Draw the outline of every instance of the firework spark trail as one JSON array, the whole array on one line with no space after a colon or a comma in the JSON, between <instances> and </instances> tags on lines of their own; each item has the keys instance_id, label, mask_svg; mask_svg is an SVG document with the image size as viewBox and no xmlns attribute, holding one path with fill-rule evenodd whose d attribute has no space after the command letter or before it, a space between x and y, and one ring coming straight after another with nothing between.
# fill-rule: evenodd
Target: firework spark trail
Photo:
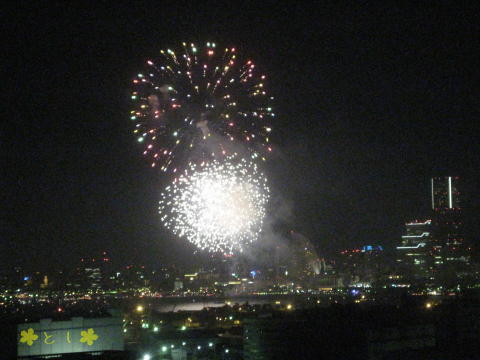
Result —
<instances>
[{"instance_id":1,"label":"firework spark trail","mask_svg":"<svg viewBox=\"0 0 480 360\"><path fill-rule=\"evenodd\" d=\"M133 80L134 89L131 95L134 105L129 118L136 122L134 133L138 142L144 146L143 155L150 157L152 167L159 165L162 171L176 173L192 160L212 160L230 156L235 151L231 144L238 141L247 148L252 159L264 159L271 150L269 139L271 128L270 122L275 116L271 104L273 98L267 94L266 76L260 73L252 61L241 57L235 48L219 49L215 43L207 42L205 46L183 43L181 49L161 51L160 58L147 61L144 71L140 72ZM213 134L218 136L213 141Z\"/></svg>"},{"instance_id":2,"label":"firework spark trail","mask_svg":"<svg viewBox=\"0 0 480 360\"><path fill-rule=\"evenodd\" d=\"M163 224L179 237L186 239L201 249L211 252L221 252L227 254L243 251L244 246L258 239L263 223L265 215L265 209L269 196L269 190L266 179L258 169L256 163L240 158L235 154L220 162L216 160L199 165L191 164L173 183L167 187L162 195L159 209Z\"/></svg>"}]
</instances>

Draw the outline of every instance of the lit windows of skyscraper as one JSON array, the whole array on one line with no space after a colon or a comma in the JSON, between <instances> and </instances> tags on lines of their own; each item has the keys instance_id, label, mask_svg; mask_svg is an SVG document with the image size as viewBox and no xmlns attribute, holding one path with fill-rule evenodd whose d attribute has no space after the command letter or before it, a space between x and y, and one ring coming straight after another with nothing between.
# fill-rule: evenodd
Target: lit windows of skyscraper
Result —
<instances>
[{"instance_id":1,"label":"lit windows of skyscraper","mask_svg":"<svg viewBox=\"0 0 480 360\"><path fill-rule=\"evenodd\" d=\"M435 177L431 179L431 196L432 208L434 211L438 211L442 209L460 209L460 194L458 190L458 185L459 177L446 176L444 177Z\"/></svg>"},{"instance_id":2,"label":"lit windows of skyscraper","mask_svg":"<svg viewBox=\"0 0 480 360\"><path fill-rule=\"evenodd\" d=\"M101 272L99 267L85 267L85 275L87 279L87 285L89 289L100 289L101 287L101 283L102 279Z\"/></svg>"},{"instance_id":3,"label":"lit windows of skyscraper","mask_svg":"<svg viewBox=\"0 0 480 360\"><path fill-rule=\"evenodd\" d=\"M442 249L444 263L451 262L469 262L468 250L464 240L463 231L463 224L460 194L458 190L459 177L446 176L444 177L436 177L431 179L431 184L433 216L435 230L434 235L435 241Z\"/></svg>"},{"instance_id":4,"label":"lit windows of skyscraper","mask_svg":"<svg viewBox=\"0 0 480 360\"><path fill-rule=\"evenodd\" d=\"M397 264L401 277L411 285L416 283L420 286L425 285L434 285L441 289L452 289L470 276L470 255L471 249L465 241L463 234L463 226L462 201L459 190L460 178L453 176L443 176L430 179L431 205L431 220L421 221L414 221L406 224L406 233L402 237L401 242L397 248Z\"/></svg>"},{"instance_id":5,"label":"lit windows of skyscraper","mask_svg":"<svg viewBox=\"0 0 480 360\"><path fill-rule=\"evenodd\" d=\"M411 282L424 282L430 280L434 262L432 257L433 253L432 234L432 219L422 221L412 221L405 224L406 232L402 237L400 245L397 248L397 263L403 277Z\"/></svg>"}]
</instances>

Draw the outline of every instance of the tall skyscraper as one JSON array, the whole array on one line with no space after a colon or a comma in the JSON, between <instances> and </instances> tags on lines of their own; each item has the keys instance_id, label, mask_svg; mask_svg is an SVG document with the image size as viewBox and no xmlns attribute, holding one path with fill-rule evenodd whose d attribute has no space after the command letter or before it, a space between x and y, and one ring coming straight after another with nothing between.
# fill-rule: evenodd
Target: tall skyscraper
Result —
<instances>
[{"instance_id":1,"label":"tall skyscraper","mask_svg":"<svg viewBox=\"0 0 480 360\"><path fill-rule=\"evenodd\" d=\"M443 176L430 179L431 205L431 216L429 220L419 221L413 221L405 224L406 230L397 249L397 267L403 280L412 285L427 286L428 289L431 285L445 289L451 289L461 283L470 276L470 259L471 249L465 241L463 233L463 218L460 178L453 176Z\"/></svg>"},{"instance_id":2,"label":"tall skyscraper","mask_svg":"<svg viewBox=\"0 0 480 360\"><path fill-rule=\"evenodd\" d=\"M460 277L467 273L468 266L470 262L470 255L471 249L465 241L463 230L463 215L461 194L459 190L460 186L460 178L452 176L445 176L431 178L432 213L433 229L433 241L437 249L440 249L442 265L440 269L445 275L445 271L449 272L451 277L455 276Z\"/></svg>"},{"instance_id":3,"label":"tall skyscraper","mask_svg":"<svg viewBox=\"0 0 480 360\"><path fill-rule=\"evenodd\" d=\"M402 236L400 245L396 247L397 253L397 264L400 271L405 280L415 283L422 282L422 283L429 282L433 277L433 272L434 264L441 262L441 256L435 253L435 246L433 242L433 233L432 220L428 219L423 221L412 221L405 224L406 230L405 235Z\"/></svg>"}]
</instances>

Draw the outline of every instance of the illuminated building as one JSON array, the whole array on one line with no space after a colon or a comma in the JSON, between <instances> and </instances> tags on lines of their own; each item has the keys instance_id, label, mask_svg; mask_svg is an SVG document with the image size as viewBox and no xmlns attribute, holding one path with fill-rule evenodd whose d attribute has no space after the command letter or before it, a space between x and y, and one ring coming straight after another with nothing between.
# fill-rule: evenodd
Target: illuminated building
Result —
<instances>
[{"instance_id":1,"label":"illuminated building","mask_svg":"<svg viewBox=\"0 0 480 360\"><path fill-rule=\"evenodd\" d=\"M463 232L462 210L460 206L460 194L458 190L458 177L449 177L437 177L431 179L431 189L434 232L434 239L437 246L442 249L442 253L445 261L467 261L466 256Z\"/></svg>"},{"instance_id":2,"label":"illuminated building","mask_svg":"<svg viewBox=\"0 0 480 360\"><path fill-rule=\"evenodd\" d=\"M183 289L183 281L181 279L177 278L176 278L174 282L174 289L172 290L177 291L179 291Z\"/></svg>"},{"instance_id":3,"label":"illuminated building","mask_svg":"<svg viewBox=\"0 0 480 360\"><path fill-rule=\"evenodd\" d=\"M435 249L432 240L433 233L432 220L429 219L424 221L412 221L405 224L406 232L401 238L400 245L396 247L397 253L396 259L399 270L403 277L410 282L424 282L430 280L435 260L437 264L441 262L441 257L439 253L435 253Z\"/></svg>"},{"instance_id":4,"label":"illuminated building","mask_svg":"<svg viewBox=\"0 0 480 360\"><path fill-rule=\"evenodd\" d=\"M469 261L468 250L464 240L463 231L462 209L461 207L460 194L458 190L458 177L442 177L432 178L431 182L432 190L432 208L434 216L435 234L435 239L439 246L443 247L444 262L463 262L465 263Z\"/></svg>"},{"instance_id":5,"label":"illuminated building","mask_svg":"<svg viewBox=\"0 0 480 360\"><path fill-rule=\"evenodd\" d=\"M436 264L441 265L440 276L443 282L457 279L463 277L466 273L470 264L470 255L471 249L465 241L463 230L463 214L461 204L461 194L459 190L459 177L445 176L443 177L435 177L431 179L431 195L434 245L439 251L441 255L441 263L436 259Z\"/></svg>"},{"instance_id":6,"label":"illuminated building","mask_svg":"<svg viewBox=\"0 0 480 360\"><path fill-rule=\"evenodd\" d=\"M80 259L80 262L76 269L75 273L72 279L67 283L67 287L79 288L96 290L104 288L112 288L113 284L111 280L111 273L110 260L106 252L103 252L100 257L84 258Z\"/></svg>"},{"instance_id":7,"label":"illuminated building","mask_svg":"<svg viewBox=\"0 0 480 360\"><path fill-rule=\"evenodd\" d=\"M100 270L100 268L96 267L86 267L85 270L85 275L87 280L88 286L88 288L93 289L99 289L101 286L101 282L102 278Z\"/></svg>"},{"instance_id":8,"label":"illuminated building","mask_svg":"<svg viewBox=\"0 0 480 360\"><path fill-rule=\"evenodd\" d=\"M406 233L402 237L401 242L397 248L397 263L402 279L407 281L407 283L428 286L433 284L445 288L451 288L459 284L459 279L468 277L468 271L470 260L470 249L465 242L463 234L463 226L461 200L459 189L459 178L450 176L433 177L430 182L431 208L431 219L423 221L413 221L406 224Z\"/></svg>"},{"instance_id":9,"label":"illuminated building","mask_svg":"<svg viewBox=\"0 0 480 360\"><path fill-rule=\"evenodd\" d=\"M43 280L41 284L40 283L40 288L44 289L47 288L48 288L49 284L48 276L46 274L43 278Z\"/></svg>"},{"instance_id":10,"label":"illuminated building","mask_svg":"<svg viewBox=\"0 0 480 360\"><path fill-rule=\"evenodd\" d=\"M150 285L149 275L147 271L143 265L140 266L136 265L128 265L122 272L120 278L120 283L122 288L138 289L146 287Z\"/></svg>"},{"instance_id":11,"label":"illuminated building","mask_svg":"<svg viewBox=\"0 0 480 360\"><path fill-rule=\"evenodd\" d=\"M463 217L460 198L460 193L458 190L458 177L442 177L432 178L432 206L434 217L433 216L435 231L434 230L435 241L443 248L444 262L456 261L468 262L468 256L463 234Z\"/></svg>"},{"instance_id":12,"label":"illuminated building","mask_svg":"<svg viewBox=\"0 0 480 360\"><path fill-rule=\"evenodd\" d=\"M385 258L383 254L384 248L379 245L366 245L362 247L354 249L347 249L340 252L341 257L339 263L342 274L343 282L348 286L370 287L372 283L379 279L384 268L386 268L385 262Z\"/></svg>"}]
</instances>

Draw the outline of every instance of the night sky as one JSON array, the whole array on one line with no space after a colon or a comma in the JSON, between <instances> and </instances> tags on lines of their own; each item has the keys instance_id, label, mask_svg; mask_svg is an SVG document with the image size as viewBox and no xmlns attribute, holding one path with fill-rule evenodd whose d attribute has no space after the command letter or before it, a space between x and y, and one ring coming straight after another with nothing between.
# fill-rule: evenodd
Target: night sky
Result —
<instances>
[{"instance_id":1,"label":"night sky","mask_svg":"<svg viewBox=\"0 0 480 360\"><path fill-rule=\"evenodd\" d=\"M369 244L395 245L403 229L403 222L429 214L429 178L433 175L458 175L462 177L468 237L478 240L480 158L478 150L480 108L479 67L479 7L474 3L423 2L407 7L392 6L390 2L352 2L344 6L304 6L301 1L285 7L282 2L261 2L262 6L235 6L234 2L200 2L160 1L145 3L90 2L93 7L75 7L70 4L49 2L48 8L31 1L5 9L2 21L6 41L3 45L2 124L2 204L0 251L1 267L21 265L47 269L107 250L116 262L153 264L189 260L190 249L161 228L157 210L160 190L165 182L160 173L149 167L131 133L134 124L128 119L130 82L145 60L164 48L177 46L182 41L213 41L248 54L270 76L271 92L276 98L276 120L273 139L276 149L267 169L275 205L270 215L277 219L277 204L286 222L313 241L323 255L343 248Z\"/></svg>"}]
</instances>

